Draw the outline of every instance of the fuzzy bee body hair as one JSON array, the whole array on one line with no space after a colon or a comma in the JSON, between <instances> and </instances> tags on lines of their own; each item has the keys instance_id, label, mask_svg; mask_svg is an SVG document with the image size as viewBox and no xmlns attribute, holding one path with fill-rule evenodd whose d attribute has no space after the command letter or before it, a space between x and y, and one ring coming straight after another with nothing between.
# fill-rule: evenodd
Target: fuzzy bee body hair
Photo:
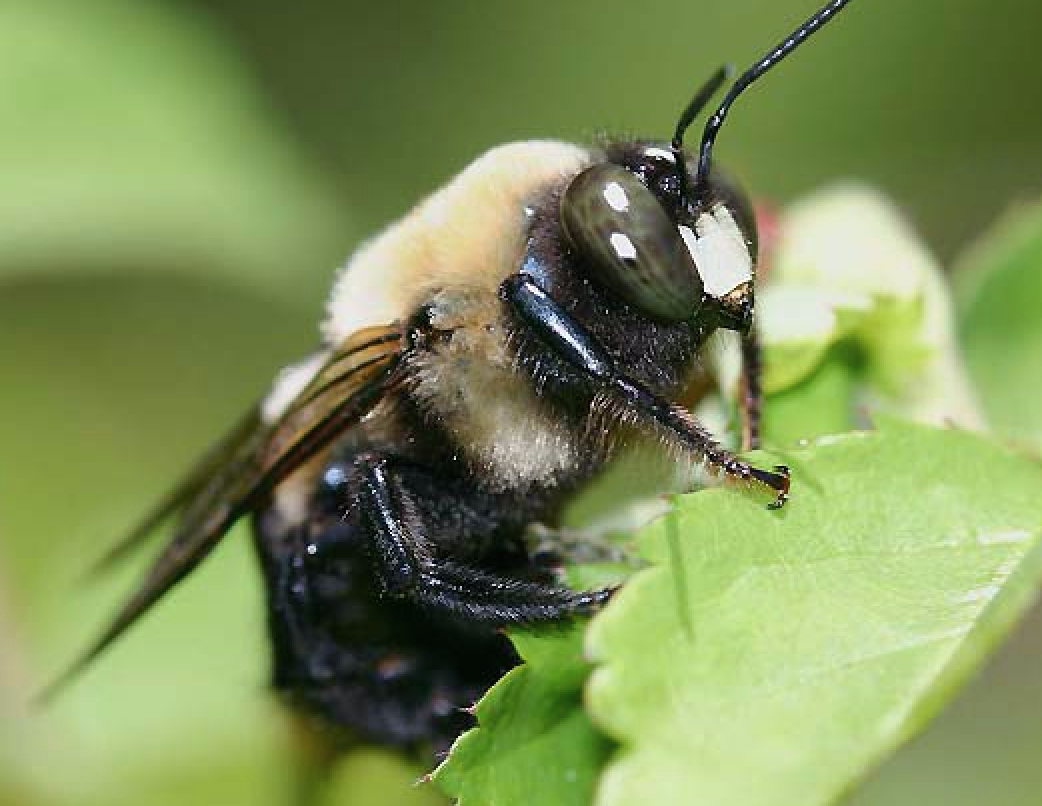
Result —
<instances>
[{"instance_id":1,"label":"fuzzy bee body hair","mask_svg":"<svg viewBox=\"0 0 1042 806\"><path fill-rule=\"evenodd\" d=\"M502 486L551 481L574 465L579 447L575 434L544 408L531 388L514 370L499 294L500 283L518 268L525 249L526 209L577 174L593 157L588 149L557 141L531 141L502 145L485 153L384 232L361 246L345 265L334 284L322 330L328 350L282 373L264 405L265 417L273 423L320 369L325 356L363 328L409 319L421 307L428 306L432 327L452 335L445 346L415 359L410 373L415 397L432 414L445 422L476 468L486 472ZM299 510L299 495L284 496L288 506Z\"/></svg>"},{"instance_id":2,"label":"fuzzy bee body hair","mask_svg":"<svg viewBox=\"0 0 1042 806\"><path fill-rule=\"evenodd\" d=\"M410 373L413 393L422 407L445 424L483 479L499 487L552 482L566 476L581 460L579 454L593 446L583 444L579 425L569 426L539 398L528 379L516 372L517 354L507 343L510 327L500 296L500 284L522 266L535 215L549 220L544 229L556 235L556 206L563 186L604 153L558 141L528 141L498 146L485 153L388 229L360 247L347 262L333 286L323 330L327 351L283 372L264 405L265 418L273 422L322 366L323 358L361 329L407 319L425 305L433 328L451 335L444 346L413 359ZM726 210L713 210L700 215L694 226L681 228L688 250L701 256L699 267L707 288L723 279L725 292L753 279L747 240ZM669 162L669 152L656 146L629 149L634 160L642 153ZM677 373L661 372L672 386L682 380ZM556 241L543 247L559 254L562 245ZM558 263L562 255L550 254L545 262ZM595 440L598 446L607 441L603 433ZM688 364L686 352L678 361Z\"/></svg>"},{"instance_id":3,"label":"fuzzy bee body hair","mask_svg":"<svg viewBox=\"0 0 1042 806\"><path fill-rule=\"evenodd\" d=\"M523 249L523 210L546 188L560 183L577 174L592 159L588 149L559 141L528 141L497 146L482 155L387 230L361 246L348 261L333 286L323 331L327 343L338 344L362 327L408 317L434 293L445 289L484 290L494 295L505 276L517 270Z\"/></svg>"}]
</instances>

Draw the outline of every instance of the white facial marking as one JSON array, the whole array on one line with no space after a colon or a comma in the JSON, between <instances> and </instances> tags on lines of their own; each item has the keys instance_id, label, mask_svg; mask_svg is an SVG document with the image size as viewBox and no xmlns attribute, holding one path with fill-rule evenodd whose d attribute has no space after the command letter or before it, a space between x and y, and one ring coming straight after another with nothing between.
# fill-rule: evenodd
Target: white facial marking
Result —
<instances>
[{"instance_id":1,"label":"white facial marking","mask_svg":"<svg viewBox=\"0 0 1042 806\"><path fill-rule=\"evenodd\" d=\"M610 237L610 242L614 250L618 256L624 259L635 260L637 256L636 250L634 245L629 237L622 233L613 233Z\"/></svg>"},{"instance_id":2,"label":"white facial marking","mask_svg":"<svg viewBox=\"0 0 1042 806\"><path fill-rule=\"evenodd\" d=\"M723 297L739 286L752 280L752 258L742 233L730 212L722 205L718 205L711 211L700 215L695 223L695 232L684 226L679 227L681 236L690 252L702 279L705 292L714 297Z\"/></svg>"},{"instance_id":3,"label":"white facial marking","mask_svg":"<svg viewBox=\"0 0 1042 806\"><path fill-rule=\"evenodd\" d=\"M606 184L602 195L612 209L621 212L626 212L629 208L629 200L625 190L620 183L612 181Z\"/></svg>"}]
</instances>

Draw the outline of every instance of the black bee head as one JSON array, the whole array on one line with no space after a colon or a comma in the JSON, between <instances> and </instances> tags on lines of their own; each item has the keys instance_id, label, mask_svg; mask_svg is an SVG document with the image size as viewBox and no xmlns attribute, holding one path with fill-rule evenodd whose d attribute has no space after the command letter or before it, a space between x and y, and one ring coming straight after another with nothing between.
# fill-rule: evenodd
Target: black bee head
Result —
<instances>
[{"instance_id":1,"label":"black bee head","mask_svg":"<svg viewBox=\"0 0 1042 806\"><path fill-rule=\"evenodd\" d=\"M756 250L755 224L749 199L731 182L715 172L697 196L685 192L695 177L682 182L677 174L683 167L668 146L634 143L609 149L609 159L586 168L572 180L560 198L560 216L564 233L592 280L652 319L663 322L708 321L725 328L747 330L751 323L753 268Z\"/></svg>"}]
</instances>

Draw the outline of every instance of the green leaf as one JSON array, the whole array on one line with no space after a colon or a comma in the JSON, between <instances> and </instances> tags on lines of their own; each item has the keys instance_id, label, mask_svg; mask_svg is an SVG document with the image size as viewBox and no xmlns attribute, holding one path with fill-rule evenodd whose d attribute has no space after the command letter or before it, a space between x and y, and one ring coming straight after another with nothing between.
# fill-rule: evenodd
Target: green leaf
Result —
<instances>
[{"instance_id":1,"label":"green leaf","mask_svg":"<svg viewBox=\"0 0 1042 806\"><path fill-rule=\"evenodd\" d=\"M589 709L596 723L623 745L600 779L598 804L802 804L829 804L936 711L1030 600L1042 570L1042 471L1035 464L968 433L894 423L877 433L858 433L825 440L787 456L794 469L793 501L781 512L768 512L739 490L720 488L680 498L676 516L655 523L640 536L640 549L656 567L636 575L590 627L587 648L598 665L587 688ZM669 541L674 526L680 539Z\"/></svg>"},{"instance_id":2,"label":"green leaf","mask_svg":"<svg viewBox=\"0 0 1042 806\"><path fill-rule=\"evenodd\" d=\"M1037 203L1011 214L963 258L955 272L959 317L959 329L968 367L988 415L997 428L1042 450L1042 407L1039 402L1042 385L1042 204Z\"/></svg>"},{"instance_id":3,"label":"green leaf","mask_svg":"<svg viewBox=\"0 0 1042 806\"><path fill-rule=\"evenodd\" d=\"M102 0L82 4L40 0L30 3L9 3L0 8L0 251L0 278L25 277L40 273L188 271L212 280L215 273L270 290L299 289L303 266L322 265L321 280L340 257L343 218L329 186L278 122L245 66L204 15L168 4Z\"/></svg>"},{"instance_id":4,"label":"green leaf","mask_svg":"<svg viewBox=\"0 0 1042 806\"><path fill-rule=\"evenodd\" d=\"M463 735L455 744L449 757L433 774L434 780L463 806L485 806L489 804L552 804L562 806L589 804L598 773L608 753L609 742L594 729L581 705L581 688L590 668L580 653L584 625L575 625L538 637L519 632L512 637L525 662L502 678L479 703L475 712L480 726Z\"/></svg>"}]
</instances>

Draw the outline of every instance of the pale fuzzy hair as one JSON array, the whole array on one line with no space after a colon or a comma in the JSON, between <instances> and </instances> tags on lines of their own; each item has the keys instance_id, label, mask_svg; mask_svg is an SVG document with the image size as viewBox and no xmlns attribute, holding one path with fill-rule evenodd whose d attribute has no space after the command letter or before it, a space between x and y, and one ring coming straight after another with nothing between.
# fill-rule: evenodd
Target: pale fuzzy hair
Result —
<instances>
[{"instance_id":1,"label":"pale fuzzy hair","mask_svg":"<svg viewBox=\"0 0 1042 806\"><path fill-rule=\"evenodd\" d=\"M475 289L494 291L505 278L518 269L523 250L524 208L540 190L577 174L590 160L588 151L571 143L536 140L502 145L489 150L388 229L360 246L337 276L322 331L328 345L339 345L359 328L406 318L435 292L445 289Z\"/></svg>"}]
</instances>

